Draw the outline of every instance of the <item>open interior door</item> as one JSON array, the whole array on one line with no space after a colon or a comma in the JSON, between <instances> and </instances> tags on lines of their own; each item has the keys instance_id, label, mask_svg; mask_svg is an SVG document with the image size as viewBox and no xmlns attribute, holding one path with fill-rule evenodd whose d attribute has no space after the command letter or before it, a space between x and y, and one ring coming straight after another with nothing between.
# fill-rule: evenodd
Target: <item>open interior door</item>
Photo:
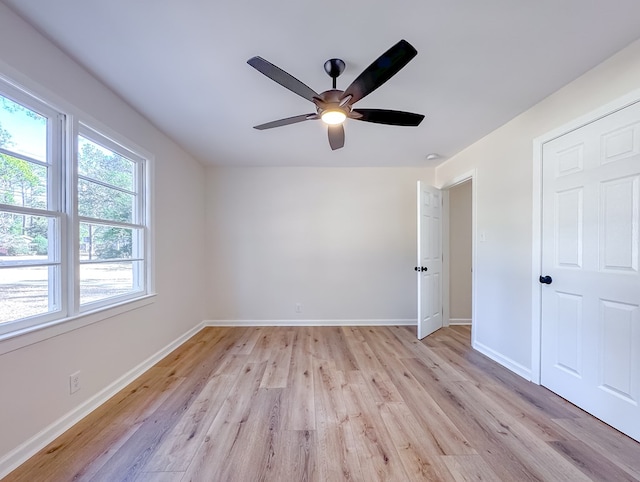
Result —
<instances>
[{"instance_id":1,"label":"open interior door","mask_svg":"<svg viewBox=\"0 0 640 482\"><path fill-rule=\"evenodd\" d=\"M442 327L443 320L442 311L442 243L441 239L442 213L442 195L440 190L428 185L422 181L417 182L417 264L415 268L417 279L417 336L420 340Z\"/></svg>"}]
</instances>

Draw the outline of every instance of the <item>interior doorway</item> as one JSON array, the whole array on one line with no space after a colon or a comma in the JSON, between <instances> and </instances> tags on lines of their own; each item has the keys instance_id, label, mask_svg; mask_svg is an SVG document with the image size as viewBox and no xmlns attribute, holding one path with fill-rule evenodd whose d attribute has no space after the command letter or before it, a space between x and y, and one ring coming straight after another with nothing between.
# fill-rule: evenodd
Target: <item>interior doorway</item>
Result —
<instances>
[{"instance_id":1,"label":"interior doorway","mask_svg":"<svg viewBox=\"0 0 640 482\"><path fill-rule=\"evenodd\" d=\"M478 240L477 215L477 198L478 186L476 169L473 169L441 185L443 197L443 326L458 324L471 326L471 335L472 347L476 346L476 338L480 322L475 315L476 284L475 280L477 244ZM452 274L452 260L457 273ZM462 258L467 258L461 263L458 267L458 261ZM452 234L451 222L453 218L454 225ZM457 230L457 225L462 226L461 230ZM462 239L464 243L456 243Z\"/></svg>"},{"instance_id":2,"label":"interior doorway","mask_svg":"<svg viewBox=\"0 0 640 482\"><path fill-rule=\"evenodd\" d=\"M449 325L472 325L472 208L472 180L469 179L452 187L448 190L449 206L448 226L449 230L448 242L449 264Z\"/></svg>"}]
</instances>

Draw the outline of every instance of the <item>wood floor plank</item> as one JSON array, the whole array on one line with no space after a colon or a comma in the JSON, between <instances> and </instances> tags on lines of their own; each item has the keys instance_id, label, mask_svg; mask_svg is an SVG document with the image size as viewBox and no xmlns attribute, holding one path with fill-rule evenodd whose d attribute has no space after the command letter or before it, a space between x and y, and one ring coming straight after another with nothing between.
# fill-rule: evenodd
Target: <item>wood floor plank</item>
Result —
<instances>
[{"instance_id":1,"label":"wood floor plank","mask_svg":"<svg viewBox=\"0 0 640 482\"><path fill-rule=\"evenodd\" d=\"M213 348L217 351L224 352L230 350L233 346L238 333L229 328L223 327L217 327L201 331L176 350L169 354L156 365L158 367L166 367L171 369L173 376L180 377L187 376L194 365L210 358L210 354L204 347L209 349Z\"/></svg>"},{"instance_id":2,"label":"wood floor plank","mask_svg":"<svg viewBox=\"0 0 640 482\"><path fill-rule=\"evenodd\" d=\"M161 445L168 433L180 422L184 409L192 404L204 387L204 378L192 378L184 381L140 426L136 431L100 469L95 475L95 479L108 481L115 480L133 480L140 472L144 471L152 456Z\"/></svg>"},{"instance_id":3,"label":"wood floor plank","mask_svg":"<svg viewBox=\"0 0 640 482\"><path fill-rule=\"evenodd\" d=\"M457 455L455 456L443 456L443 460L456 482L469 482L492 481L497 481L501 479L497 475L480 455Z\"/></svg>"},{"instance_id":4,"label":"wood floor plank","mask_svg":"<svg viewBox=\"0 0 640 482\"><path fill-rule=\"evenodd\" d=\"M294 335L292 331L289 330L282 332L271 340L272 345L271 354L267 362L267 367L260 386L262 388L283 388L287 387L292 353L292 346Z\"/></svg>"},{"instance_id":5,"label":"wood floor plank","mask_svg":"<svg viewBox=\"0 0 640 482\"><path fill-rule=\"evenodd\" d=\"M572 439L570 434L553 423L536 405L531 404L519 397L514 397L512 391L503 386L497 385L489 379L482 383L474 383L474 389L486 396L499 401L503 410L517 420L542 440L546 441ZM430 393L440 392L444 386L438 369L433 369L421 360L413 359L403 359L403 364L408 368L419 383ZM458 379L449 379L450 382L465 381Z\"/></svg>"},{"instance_id":6,"label":"wood floor plank","mask_svg":"<svg viewBox=\"0 0 640 482\"><path fill-rule=\"evenodd\" d=\"M434 350L425 350L422 342L416 338L415 333L411 333L404 327L390 327L389 330L400 342L412 352L411 358L419 359L427 366L435 381L443 380L444 381L468 381L468 377L465 375L465 371L456 368L452 366Z\"/></svg>"},{"instance_id":7,"label":"wood floor plank","mask_svg":"<svg viewBox=\"0 0 640 482\"><path fill-rule=\"evenodd\" d=\"M352 354L356 364L359 370L369 372L377 372L382 371L383 367L373 351L366 341L360 330L356 327L344 327L344 339L349 348L349 350Z\"/></svg>"},{"instance_id":8,"label":"wood floor plank","mask_svg":"<svg viewBox=\"0 0 640 482\"><path fill-rule=\"evenodd\" d=\"M336 364L329 350L328 344L325 339L325 333L327 333L324 327L310 327L312 338L311 350L314 358L323 362L322 364L325 369L336 369Z\"/></svg>"},{"instance_id":9,"label":"wood floor plank","mask_svg":"<svg viewBox=\"0 0 640 482\"><path fill-rule=\"evenodd\" d=\"M253 350L256 344L261 337L262 333L265 328L261 327L242 327L237 330L241 336L237 336L234 345L230 350L231 353L242 355L250 354Z\"/></svg>"},{"instance_id":10,"label":"wood floor plank","mask_svg":"<svg viewBox=\"0 0 640 482\"><path fill-rule=\"evenodd\" d=\"M420 423L425 433L425 437L429 437L436 446L438 446L442 455L475 454L476 451L460 430L443 411L426 390L422 387L408 370L401 360L394 356L386 355L381 343L369 331L368 335L368 343L373 346L377 355L385 366L387 373L407 405ZM405 350L398 350L402 355L411 354Z\"/></svg>"},{"instance_id":11,"label":"wood floor plank","mask_svg":"<svg viewBox=\"0 0 640 482\"><path fill-rule=\"evenodd\" d=\"M578 440L573 440L569 441L559 441L549 442L549 445L579 468L590 480L602 481L628 482L638 480L604 457L597 451L587 445L583 442Z\"/></svg>"},{"instance_id":12,"label":"wood floor plank","mask_svg":"<svg viewBox=\"0 0 640 482\"><path fill-rule=\"evenodd\" d=\"M185 411L178 423L169 431L155 450L146 466L144 471L155 472L185 472L204 439L211 424L217 415L233 385L237 379L237 374L227 374L223 375L217 374L212 377L199 395Z\"/></svg>"},{"instance_id":13,"label":"wood floor plank","mask_svg":"<svg viewBox=\"0 0 640 482\"><path fill-rule=\"evenodd\" d=\"M391 441L395 447L406 472L409 480L439 481L446 482L454 479L444 462L441 450L424 437L418 421L404 403L390 402L381 405L381 417L389 433Z\"/></svg>"},{"instance_id":14,"label":"wood floor plank","mask_svg":"<svg viewBox=\"0 0 640 482\"><path fill-rule=\"evenodd\" d=\"M183 481L223 480L219 478L221 472L225 470L226 464L235 462L229 459L229 455L237 441L241 427L248 417L266 367L266 361L259 364L247 364L238 375L236 382L210 426L205 437L187 469Z\"/></svg>"},{"instance_id":15,"label":"wood floor plank","mask_svg":"<svg viewBox=\"0 0 640 482\"><path fill-rule=\"evenodd\" d=\"M640 444L597 419L585 413L580 418L562 419L554 419L553 421L570 433L577 439L586 443L601 454L606 454L608 459L633 477L640 480Z\"/></svg>"},{"instance_id":16,"label":"wood floor plank","mask_svg":"<svg viewBox=\"0 0 640 482\"><path fill-rule=\"evenodd\" d=\"M345 383L343 374L331 367L327 367L323 360L314 360L314 384L316 415L316 448L319 479L323 481L364 481L356 449L353 431L348 418L342 390Z\"/></svg>"},{"instance_id":17,"label":"wood floor plank","mask_svg":"<svg viewBox=\"0 0 640 482\"><path fill-rule=\"evenodd\" d=\"M15 471L8 475L7 480L25 482L34 481L34 474L47 473L58 474L59 480L89 480L119 449L137 430L147 417L151 415L156 409L183 379L170 376L165 368L154 367L130 384L87 417L68 430Z\"/></svg>"},{"instance_id":18,"label":"wood floor plank","mask_svg":"<svg viewBox=\"0 0 640 482\"><path fill-rule=\"evenodd\" d=\"M316 449L316 432L308 430L302 430L298 431L285 431L282 437L278 437L276 448L276 455L278 462L274 467L266 480L271 481L284 481L317 482L321 481L318 470L318 465Z\"/></svg>"},{"instance_id":19,"label":"wood floor plank","mask_svg":"<svg viewBox=\"0 0 640 482\"><path fill-rule=\"evenodd\" d=\"M329 359L332 360L338 370L347 371L358 370L359 368L356 360L346 340L344 327L327 327L326 333L324 334L326 338L327 352Z\"/></svg>"},{"instance_id":20,"label":"wood floor plank","mask_svg":"<svg viewBox=\"0 0 640 482\"><path fill-rule=\"evenodd\" d=\"M549 398L549 391L541 387L527 381L478 352L468 352L458 353L459 349L453 350L448 343L431 349L450 364L466 374L468 380L475 383L484 384L491 383L501 387L502 392L525 403L535 406L553 418L570 418L579 416L575 409L568 407L565 401L554 395Z\"/></svg>"},{"instance_id":21,"label":"wood floor plank","mask_svg":"<svg viewBox=\"0 0 640 482\"><path fill-rule=\"evenodd\" d=\"M409 358L413 356L412 352L395 338L388 327L362 327L361 332L370 347L372 348L381 364L386 367L386 362L398 358Z\"/></svg>"},{"instance_id":22,"label":"wood floor plank","mask_svg":"<svg viewBox=\"0 0 640 482\"><path fill-rule=\"evenodd\" d=\"M360 330L355 327L345 328L345 340L359 368L359 371L366 377L372 395L378 403L388 402L400 402L402 398L377 357L373 350L369 345Z\"/></svg>"},{"instance_id":23,"label":"wood floor plank","mask_svg":"<svg viewBox=\"0 0 640 482\"><path fill-rule=\"evenodd\" d=\"M304 431L315 430L316 428L313 357L312 352L312 334L309 328L296 330L292 344L291 365L289 371L288 390L285 394L283 404L284 429L291 431Z\"/></svg>"},{"instance_id":24,"label":"wood floor plank","mask_svg":"<svg viewBox=\"0 0 640 482\"><path fill-rule=\"evenodd\" d=\"M184 481L292 481L457 480L521 481L640 480L640 445L552 393L517 376L470 347L470 327L443 328L420 342L415 337L415 327L212 327L204 329L5 478L2 482L115 481L169 482Z\"/></svg>"},{"instance_id":25,"label":"wood floor plank","mask_svg":"<svg viewBox=\"0 0 640 482\"><path fill-rule=\"evenodd\" d=\"M207 480L218 480L243 482L248 481L265 481L274 480L275 474L279 472L282 464L290 463L282 457L286 452L281 450L282 444L281 438L285 435L281 429L281 409L282 389L259 389L256 394L250 410L247 415L237 426L235 437L227 458L216 461L219 467Z\"/></svg>"},{"instance_id":26,"label":"wood floor plank","mask_svg":"<svg viewBox=\"0 0 640 482\"><path fill-rule=\"evenodd\" d=\"M209 355L193 365L188 377L141 425L131 437L119 448L117 453L106 462L95 475L96 479L107 480L127 480L146 470L148 464L153 463L153 456L164 444L168 434L183 420L182 416L198 398L206 386L210 383L216 369L216 363L233 352L233 348L239 345L238 339L244 338L246 330L240 330L230 335L240 335L234 344L233 339L223 341L219 339L211 345L210 350L201 350Z\"/></svg>"},{"instance_id":27,"label":"wood floor plank","mask_svg":"<svg viewBox=\"0 0 640 482\"><path fill-rule=\"evenodd\" d=\"M451 384L447 390L469 414L474 423L481 427L486 435L490 433L493 447L487 447L489 452L495 453L497 446L506 448L521 465L526 468L526 472L541 480L556 480L587 481L588 479L576 466L558 457L545 441L539 439L516 420L498 407L491 407L490 403L470 382L456 382ZM497 472L496 467L492 466L493 470Z\"/></svg>"},{"instance_id":28,"label":"wood floor plank","mask_svg":"<svg viewBox=\"0 0 640 482\"><path fill-rule=\"evenodd\" d=\"M379 406L372 398L361 372L357 371L352 371L347 374L347 382L343 389L343 393L348 422L351 426L362 473L365 480L407 480L407 475L402 464L398 453L393 444L386 427L380 416Z\"/></svg>"},{"instance_id":29,"label":"wood floor plank","mask_svg":"<svg viewBox=\"0 0 640 482\"><path fill-rule=\"evenodd\" d=\"M181 482L184 476L184 472L142 472L136 477L135 482Z\"/></svg>"},{"instance_id":30,"label":"wood floor plank","mask_svg":"<svg viewBox=\"0 0 640 482\"><path fill-rule=\"evenodd\" d=\"M273 347L272 337L276 337L279 331L261 327L262 329L258 332L259 336L256 340L254 347L250 354L252 363L260 363L264 361L268 361L272 355Z\"/></svg>"}]
</instances>

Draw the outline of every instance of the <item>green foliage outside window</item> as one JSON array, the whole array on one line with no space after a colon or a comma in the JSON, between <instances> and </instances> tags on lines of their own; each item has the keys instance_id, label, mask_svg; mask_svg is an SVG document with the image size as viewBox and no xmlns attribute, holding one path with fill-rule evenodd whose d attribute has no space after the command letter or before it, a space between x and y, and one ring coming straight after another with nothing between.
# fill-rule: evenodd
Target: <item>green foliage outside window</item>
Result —
<instances>
[{"instance_id":1,"label":"green foliage outside window","mask_svg":"<svg viewBox=\"0 0 640 482\"><path fill-rule=\"evenodd\" d=\"M38 208L46 208L46 185L42 181L39 175L39 171L47 171L40 166L6 154L0 154L0 203ZM0 255L8 255L12 256L34 254L47 254L46 238L47 234L47 221L45 217L20 216L0 211ZM0 126L0 147L11 148L11 134Z\"/></svg>"},{"instance_id":2,"label":"green foliage outside window","mask_svg":"<svg viewBox=\"0 0 640 482\"><path fill-rule=\"evenodd\" d=\"M78 157L78 169L80 175L100 181L108 186L94 183L89 180L80 180L78 188L78 209L81 216L120 222L133 222L133 194L107 187L112 186L133 191L134 175L133 162L80 137ZM0 152L0 204L47 209L47 167ZM50 220L42 216L20 215L0 211L0 256L46 255L48 251L48 231ZM80 235L81 247L89 259L111 259L132 257L132 229L80 223ZM38 122L47 122L44 118L0 96L0 107L10 113L23 108L28 116ZM0 125L0 146L10 151L12 147L11 134Z\"/></svg>"}]
</instances>

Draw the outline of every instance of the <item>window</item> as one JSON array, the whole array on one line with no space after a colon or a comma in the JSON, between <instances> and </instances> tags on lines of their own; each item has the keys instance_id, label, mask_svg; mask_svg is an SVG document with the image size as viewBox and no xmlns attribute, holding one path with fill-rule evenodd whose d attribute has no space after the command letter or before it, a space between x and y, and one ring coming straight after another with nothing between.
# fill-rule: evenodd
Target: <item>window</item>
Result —
<instances>
[{"instance_id":1,"label":"window","mask_svg":"<svg viewBox=\"0 0 640 482\"><path fill-rule=\"evenodd\" d=\"M109 298L145 291L144 248L143 173L144 160L111 143L105 138L83 127L77 139L77 197L79 229L79 300L81 306Z\"/></svg>"},{"instance_id":2,"label":"window","mask_svg":"<svg viewBox=\"0 0 640 482\"><path fill-rule=\"evenodd\" d=\"M148 293L148 262L149 258L147 184L148 161L133 150L99 132L7 84L0 82L0 335L71 317L142 297Z\"/></svg>"}]
</instances>

